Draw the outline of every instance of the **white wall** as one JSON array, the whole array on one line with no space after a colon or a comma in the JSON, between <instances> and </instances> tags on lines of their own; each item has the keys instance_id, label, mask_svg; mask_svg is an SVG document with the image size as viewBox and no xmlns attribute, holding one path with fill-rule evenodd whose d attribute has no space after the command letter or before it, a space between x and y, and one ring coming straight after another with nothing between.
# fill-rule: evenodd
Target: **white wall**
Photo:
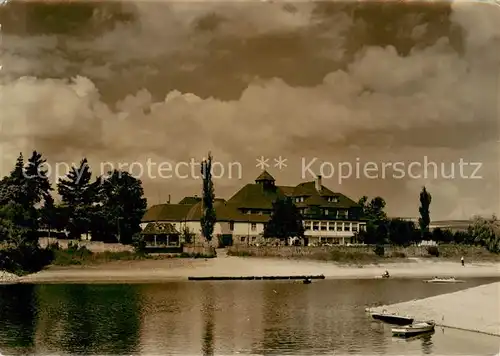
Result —
<instances>
[{"instance_id":1,"label":"white wall","mask_svg":"<svg viewBox=\"0 0 500 356\"><path fill-rule=\"evenodd\" d=\"M233 235L258 236L258 235L263 233L264 231L264 224L262 223L254 223L255 225L255 230L252 229L252 223L244 222L235 222L234 225Z\"/></svg>"}]
</instances>

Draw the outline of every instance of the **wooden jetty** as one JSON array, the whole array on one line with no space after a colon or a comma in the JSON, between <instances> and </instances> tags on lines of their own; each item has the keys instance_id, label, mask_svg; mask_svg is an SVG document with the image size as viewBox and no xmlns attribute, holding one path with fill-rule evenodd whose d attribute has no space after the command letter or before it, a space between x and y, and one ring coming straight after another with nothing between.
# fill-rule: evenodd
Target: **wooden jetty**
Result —
<instances>
[{"instance_id":1,"label":"wooden jetty","mask_svg":"<svg viewBox=\"0 0 500 356\"><path fill-rule=\"evenodd\" d=\"M212 281L233 280L304 280L309 279L307 280L320 279L325 279L324 275L307 276L302 276L220 276L198 277L188 277L188 280L195 281Z\"/></svg>"}]
</instances>

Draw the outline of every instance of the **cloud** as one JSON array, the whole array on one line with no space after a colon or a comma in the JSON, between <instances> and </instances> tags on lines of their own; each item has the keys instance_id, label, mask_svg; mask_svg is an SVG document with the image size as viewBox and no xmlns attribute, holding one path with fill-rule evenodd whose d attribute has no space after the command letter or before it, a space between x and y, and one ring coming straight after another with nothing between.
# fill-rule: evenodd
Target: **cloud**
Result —
<instances>
[{"instance_id":1,"label":"cloud","mask_svg":"<svg viewBox=\"0 0 500 356\"><path fill-rule=\"evenodd\" d=\"M244 163L245 183L258 174L254 168L256 156L286 156L297 174L279 175L286 184L296 184L300 177L296 166L304 154L337 161L361 155L363 159L381 161L389 159L407 161L428 155L443 160L455 160L460 157L480 159L489 165L482 182L466 182L458 180L441 182L431 181L352 180L334 188L355 196L364 194L385 196L394 213L414 214L417 200L413 198L422 184L429 184L436 195L434 211L438 217L450 217L460 198L467 199L462 203L479 211L495 210L499 202L491 194L498 191L498 176L491 167L496 167L497 151L490 142L478 147L479 142L499 140L492 131L498 119L499 91L491 73L498 73L500 63L497 44L499 33L493 25L498 19L488 7L468 17L468 8L453 4L452 20L466 32L464 53L459 53L446 38L438 39L432 46L413 48L408 55L402 55L395 46L365 46L346 67L327 73L320 84L295 86L280 78L253 80L235 100L201 96L191 92L172 90L161 100L155 99L155 91L145 88L112 101L106 100L93 79L83 76L66 79L48 79L28 77L3 82L1 87L2 113L2 149L5 166L13 163L18 152L37 148L53 161L79 161L84 155L96 166L102 161L185 161L193 157L201 158L209 149L220 162L238 161ZM179 44L181 37L173 37L162 46L163 32L179 27L191 28L193 21L214 12L222 19L232 18L233 26L223 22L217 30L235 36L249 28L251 14L245 23L242 16L214 4L214 9L174 5L169 16L183 21L164 24L151 7L140 5L142 23L118 28L94 42L79 42L79 49L102 51L109 45L111 58L118 60L122 56L123 62L168 53L172 47L182 51L194 43ZM148 195L154 197L160 184L190 194L200 183L192 181L147 181ZM296 29L311 21L311 11L307 9L299 15L283 14L283 22ZM445 150L430 138L433 134L457 137L461 144ZM220 179L217 192L231 193L244 182ZM278 27L263 24L273 16L258 19L255 13L255 29L274 31ZM104 78L117 62L113 60L110 65L102 64L101 73L86 73ZM479 33L469 32L480 22ZM339 33L353 24L347 20ZM146 51L132 56L136 47ZM353 152L353 145L362 148Z\"/></svg>"}]
</instances>

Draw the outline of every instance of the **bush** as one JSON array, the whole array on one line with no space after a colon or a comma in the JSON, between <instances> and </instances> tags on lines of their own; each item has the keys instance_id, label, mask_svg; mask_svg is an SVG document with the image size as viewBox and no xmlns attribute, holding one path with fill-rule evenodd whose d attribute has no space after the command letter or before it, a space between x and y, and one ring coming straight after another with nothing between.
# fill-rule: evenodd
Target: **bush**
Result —
<instances>
[{"instance_id":1,"label":"bush","mask_svg":"<svg viewBox=\"0 0 500 356\"><path fill-rule=\"evenodd\" d=\"M394 251L396 252L392 252L391 257L396 258L406 258L406 254L403 252L398 252Z\"/></svg>"},{"instance_id":2,"label":"bush","mask_svg":"<svg viewBox=\"0 0 500 356\"><path fill-rule=\"evenodd\" d=\"M374 252L377 256L382 257L385 255L385 249L383 245L376 245L374 249Z\"/></svg>"},{"instance_id":3,"label":"bush","mask_svg":"<svg viewBox=\"0 0 500 356\"><path fill-rule=\"evenodd\" d=\"M146 250L146 243L142 234L137 234L133 236L133 246L136 252L139 253L144 253Z\"/></svg>"},{"instance_id":4,"label":"bush","mask_svg":"<svg viewBox=\"0 0 500 356\"><path fill-rule=\"evenodd\" d=\"M437 246L428 246L427 249L427 253L431 256L435 257L439 257L439 250Z\"/></svg>"},{"instance_id":5,"label":"bush","mask_svg":"<svg viewBox=\"0 0 500 356\"><path fill-rule=\"evenodd\" d=\"M210 258L215 258L216 256L215 254L211 254L195 253L189 253L183 252L177 256L180 258L192 258L196 259L201 258L205 259Z\"/></svg>"},{"instance_id":6,"label":"bush","mask_svg":"<svg viewBox=\"0 0 500 356\"><path fill-rule=\"evenodd\" d=\"M47 248L43 249L36 245L32 244L22 244L15 248L11 247L0 251L0 270L3 270L20 275L22 274L38 272L53 261L54 257L54 250Z\"/></svg>"}]
</instances>

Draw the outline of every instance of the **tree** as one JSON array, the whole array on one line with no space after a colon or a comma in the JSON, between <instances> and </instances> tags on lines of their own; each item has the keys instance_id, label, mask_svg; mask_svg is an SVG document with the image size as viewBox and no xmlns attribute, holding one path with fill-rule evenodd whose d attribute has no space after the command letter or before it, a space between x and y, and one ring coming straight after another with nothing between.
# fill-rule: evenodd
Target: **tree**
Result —
<instances>
[{"instance_id":1,"label":"tree","mask_svg":"<svg viewBox=\"0 0 500 356\"><path fill-rule=\"evenodd\" d=\"M264 237L269 238L278 238L285 241L290 237L298 237L303 238L304 236L303 218L298 209L289 197L278 197L274 203L273 201L273 210L269 221L264 230Z\"/></svg>"},{"instance_id":2,"label":"tree","mask_svg":"<svg viewBox=\"0 0 500 356\"><path fill-rule=\"evenodd\" d=\"M28 160L24 173L24 177L26 178L27 192L27 199L30 206L36 205L46 199L52 199L49 193L53 190L47 175L47 169L42 168L46 161L46 160L42 158L42 155L36 151L33 151L32 156Z\"/></svg>"},{"instance_id":3,"label":"tree","mask_svg":"<svg viewBox=\"0 0 500 356\"><path fill-rule=\"evenodd\" d=\"M16 248L28 243L33 244L38 242L33 235L33 231L26 223L30 218L28 212L20 203L10 202L0 207L0 241L4 241L12 245Z\"/></svg>"},{"instance_id":4,"label":"tree","mask_svg":"<svg viewBox=\"0 0 500 356\"><path fill-rule=\"evenodd\" d=\"M359 199L358 204L362 209L362 215L369 221L375 222L380 221L387 221L387 216L384 210L386 206L386 202L382 197L378 196L369 201L367 196L363 196L363 197Z\"/></svg>"},{"instance_id":5,"label":"tree","mask_svg":"<svg viewBox=\"0 0 500 356\"><path fill-rule=\"evenodd\" d=\"M61 197L65 209L67 209L67 218L68 216L67 226L71 237L80 239L81 235L89 232L90 226L90 209L96 199L95 188L90 182L92 173L85 157L80 163L79 167L72 167L64 179L60 180L57 185L58 192Z\"/></svg>"},{"instance_id":6,"label":"tree","mask_svg":"<svg viewBox=\"0 0 500 356\"><path fill-rule=\"evenodd\" d=\"M9 175L3 178L0 185L0 204L3 205L13 202L20 204L25 207L29 206L28 205L27 196L27 184L24 172L24 160L23 155L21 152L18 157L14 168Z\"/></svg>"},{"instance_id":7,"label":"tree","mask_svg":"<svg viewBox=\"0 0 500 356\"><path fill-rule=\"evenodd\" d=\"M414 222L396 218L389 220L388 233L388 238L390 243L396 245L407 246L416 241L419 237L418 230L417 230Z\"/></svg>"},{"instance_id":8,"label":"tree","mask_svg":"<svg viewBox=\"0 0 500 356\"><path fill-rule=\"evenodd\" d=\"M474 217L473 222L469 228L469 233L472 239L473 243L486 247L490 252L499 253L500 251L500 223L494 215L491 218L487 219L480 217Z\"/></svg>"},{"instance_id":9,"label":"tree","mask_svg":"<svg viewBox=\"0 0 500 356\"><path fill-rule=\"evenodd\" d=\"M434 241L444 243L449 243L454 241L454 235L451 231L447 229L436 228L432 230L431 235L431 239Z\"/></svg>"},{"instance_id":10,"label":"tree","mask_svg":"<svg viewBox=\"0 0 500 356\"><path fill-rule=\"evenodd\" d=\"M212 174L211 170L212 166L212 157L209 151L208 159L204 160L201 165L201 171L203 183L202 192L202 212L200 221L202 234L206 239L209 243L211 241L216 221L216 213L214 207L214 202L215 198L214 189L212 178Z\"/></svg>"},{"instance_id":11,"label":"tree","mask_svg":"<svg viewBox=\"0 0 500 356\"><path fill-rule=\"evenodd\" d=\"M106 179L103 179L100 186L96 182L94 185L94 190L99 186L99 196L101 196L101 204L94 204L94 212L98 213L101 220L103 232L113 231L118 237L119 242L126 244L132 244L134 235L141 231L140 224L147 207L147 201L144 197L144 193L141 180L134 177L127 172L117 170L113 170Z\"/></svg>"},{"instance_id":12,"label":"tree","mask_svg":"<svg viewBox=\"0 0 500 356\"><path fill-rule=\"evenodd\" d=\"M19 154L14 168L7 177L3 178L0 184L0 203L8 208L3 212L4 218L8 220L15 226L23 231L27 231L22 240L37 243L40 213L36 207L42 200L50 196L51 186L47 175L47 171L43 169L42 165L46 162L38 152L34 151L25 167L22 153Z\"/></svg>"},{"instance_id":13,"label":"tree","mask_svg":"<svg viewBox=\"0 0 500 356\"><path fill-rule=\"evenodd\" d=\"M358 202L362 209L362 215L367 220L366 229L365 231L359 231L356 236L356 239L366 244L381 244L385 243L388 237L388 232L389 224L387 216L384 210L386 203L382 197L378 196L369 201L367 196L363 196Z\"/></svg>"},{"instance_id":14,"label":"tree","mask_svg":"<svg viewBox=\"0 0 500 356\"><path fill-rule=\"evenodd\" d=\"M182 228L181 240L185 242L183 243L190 244L193 242L194 235L190 230L188 226L184 225L183 230Z\"/></svg>"},{"instance_id":15,"label":"tree","mask_svg":"<svg viewBox=\"0 0 500 356\"><path fill-rule=\"evenodd\" d=\"M386 244L388 237L388 231L389 223L386 221L367 221L366 230L359 231L355 236L356 240L366 244Z\"/></svg>"},{"instance_id":16,"label":"tree","mask_svg":"<svg viewBox=\"0 0 500 356\"><path fill-rule=\"evenodd\" d=\"M428 237L429 233L430 216L430 212L429 208L431 203L432 198L430 192L429 194L424 186L420 194L420 202L419 213L420 211L419 225L421 233L421 238L424 239Z\"/></svg>"}]
</instances>

